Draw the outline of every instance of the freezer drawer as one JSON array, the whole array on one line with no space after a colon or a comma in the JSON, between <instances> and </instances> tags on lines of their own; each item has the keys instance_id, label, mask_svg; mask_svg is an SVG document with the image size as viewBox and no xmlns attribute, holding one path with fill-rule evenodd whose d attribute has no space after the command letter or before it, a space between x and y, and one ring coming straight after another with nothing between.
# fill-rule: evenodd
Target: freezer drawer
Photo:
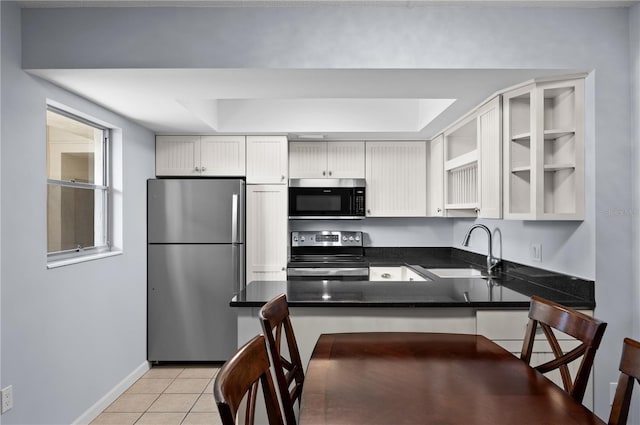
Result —
<instances>
[{"instance_id":1,"label":"freezer drawer","mask_svg":"<svg viewBox=\"0 0 640 425\"><path fill-rule=\"evenodd\" d=\"M234 280L238 275L234 268L233 250L243 247L228 245L188 244L190 245L148 245L148 361L226 361L237 349L237 318L235 310L230 307L229 303L234 294Z\"/></svg>"}]
</instances>

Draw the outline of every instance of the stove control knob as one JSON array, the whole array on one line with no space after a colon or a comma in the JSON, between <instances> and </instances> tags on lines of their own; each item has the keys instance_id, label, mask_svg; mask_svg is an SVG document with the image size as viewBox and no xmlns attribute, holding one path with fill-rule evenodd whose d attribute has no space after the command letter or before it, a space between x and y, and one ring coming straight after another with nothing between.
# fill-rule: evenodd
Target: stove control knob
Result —
<instances>
[{"instance_id":1,"label":"stove control knob","mask_svg":"<svg viewBox=\"0 0 640 425\"><path fill-rule=\"evenodd\" d=\"M356 235L355 237L355 241L359 242L360 240L360 236Z\"/></svg>"},{"instance_id":2,"label":"stove control knob","mask_svg":"<svg viewBox=\"0 0 640 425\"><path fill-rule=\"evenodd\" d=\"M350 236L349 239L349 241L353 242L354 241L354 237L352 236Z\"/></svg>"},{"instance_id":3,"label":"stove control knob","mask_svg":"<svg viewBox=\"0 0 640 425\"><path fill-rule=\"evenodd\" d=\"M305 237L303 236L300 237L301 242L304 242L305 241Z\"/></svg>"},{"instance_id":4,"label":"stove control knob","mask_svg":"<svg viewBox=\"0 0 640 425\"><path fill-rule=\"evenodd\" d=\"M294 242L298 242L298 237L296 236L293 237Z\"/></svg>"},{"instance_id":5,"label":"stove control knob","mask_svg":"<svg viewBox=\"0 0 640 425\"><path fill-rule=\"evenodd\" d=\"M347 241L348 237L347 239L347 236L343 236L342 239L343 241Z\"/></svg>"}]
</instances>

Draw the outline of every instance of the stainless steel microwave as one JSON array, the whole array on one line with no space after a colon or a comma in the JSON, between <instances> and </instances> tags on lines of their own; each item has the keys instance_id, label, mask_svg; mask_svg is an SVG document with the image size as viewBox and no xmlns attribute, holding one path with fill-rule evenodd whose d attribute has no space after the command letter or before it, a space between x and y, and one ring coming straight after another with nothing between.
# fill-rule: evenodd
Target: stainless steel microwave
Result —
<instances>
[{"instance_id":1,"label":"stainless steel microwave","mask_svg":"<svg viewBox=\"0 0 640 425\"><path fill-rule=\"evenodd\" d=\"M289 179L289 219L361 219L365 217L365 179Z\"/></svg>"}]
</instances>

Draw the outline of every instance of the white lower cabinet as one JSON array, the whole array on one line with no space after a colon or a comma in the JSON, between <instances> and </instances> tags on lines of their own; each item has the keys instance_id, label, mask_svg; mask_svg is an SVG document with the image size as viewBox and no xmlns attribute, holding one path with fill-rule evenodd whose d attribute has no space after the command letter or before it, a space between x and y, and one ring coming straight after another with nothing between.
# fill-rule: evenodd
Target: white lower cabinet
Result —
<instances>
[{"instance_id":1,"label":"white lower cabinet","mask_svg":"<svg viewBox=\"0 0 640 425\"><path fill-rule=\"evenodd\" d=\"M287 248L287 185L247 185L246 194L246 282L257 280L286 280Z\"/></svg>"},{"instance_id":2,"label":"white lower cabinet","mask_svg":"<svg viewBox=\"0 0 640 425\"><path fill-rule=\"evenodd\" d=\"M528 311L519 310L509 311L477 310L476 315L476 332L490 339L518 357L521 352L527 325L529 320ZM546 362L555 358L550 346L546 341L546 338L539 327L540 334L536 338L530 365L535 366ZM563 351L566 352L578 346L580 342L565 334L553 330ZM593 371L583 400L584 405L589 409L593 409ZM562 381L559 370L555 370L544 375L562 388ZM579 365L579 360L569 363L569 369L573 380ZM582 311L582 313L592 315L592 311Z\"/></svg>"}]
</instances>

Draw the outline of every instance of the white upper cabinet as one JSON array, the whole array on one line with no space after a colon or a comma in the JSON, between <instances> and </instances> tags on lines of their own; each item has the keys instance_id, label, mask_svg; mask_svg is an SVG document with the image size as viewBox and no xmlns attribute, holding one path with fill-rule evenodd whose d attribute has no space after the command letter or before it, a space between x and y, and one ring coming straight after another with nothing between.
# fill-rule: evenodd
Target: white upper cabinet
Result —
<instances>
[{"instance_id":1,"label":"white upper cabinet","mask_svg":"<svg viewBox=\"0 0 640 425\"><path fill-rule=\"evenodd\" d=\"M504 197L504 218L528 220L584 220L584 79L579 79L535 83L504 94Z\"/></svg>"},{"instance_id":2,"label":"white upper cabinet","mask_svg":"<svg viewBox=\"0 0 640 425\"><path fill-rule=\"evenodd\" d=\"M429 176L428 182L429 194L429 216L440 217L445 216L444 207L444 135L441 134L429 142L429 159L427 165Z\"/></svg>"},{"instance_id":3,"label":"white upper cabinet","mask_svg":"<svg viewBox=\"0 0 640 425\"><path fill-rule=\"evenodd\" d=\"M246 136L247 148L247 184L281 184L286 185L288 182L288 146L286 136Z\"/></svg>"},{"instance_id":4,"label":"white upper cabinet","mask_svg":"<svg viewBox=\"0 0 640 425\"><path fill-rule=\"evenodd\" d=\"M200 175L200 136L156 136L156 176L195 176Z\"/></svg>"},{"instance_id":5,"label":"white upper cabinet","mask_svg":"<svg viewBox=\"0 0 640 425\"><path fill-rule=\"evenodd\" d=\"M156 176L245 176L245 136L220 136L156 136Z\"/></svg>"},{"instance_id":6,"label":"white upper cabinet","mask_svg":"<svg viewBox=\"0 0 640 425\"><path fill-rule=\"evenodd\" d=\"M367 193L366 200L368 217L425 217L427 212L426 205L427 192L426 187L426 168L427 158L425 141L396 141L372 142L366 141L366 177Z\"/></svg>"},{"instance_id":7,"label":"white upper cabinet","mask_svg":"<svg viewBox=\"0 0 640 425\"><path fill-rule=\"evenodd\" d=\"M202 136L200 142L200 163L202 175L217 176L246 176L246 171L245 166L246 162L245 153L246 147L245 136Z\"/></svg>"},{"instance_id":8,"label":"white upper cabinet","mask_svg":"<svg viewBox=\"0 0 640 425\"><path fill-rule=\"evenodd\" d=\"M444 189L445 207L448 216L468 216L490 218L500 218L502 213L501 194L501 108L500 97L496 97L473 112L444 132Z\"/></svg>"},{"instance_id":9,"label":"white upper cabinet","mask_svg":"<svg viewBox=\"0 0 640 425\"><path fill-rule=\"evenodd\" d=\"M479 109L477 120L480 152L479 157L479 171L480 175L479 194L480 199L478 216L482 218L502 218L502 126L501 97L496 97Z\"/></svg>"},{"instance_id":10,"label":"white upper cabinet","mask_svg":"<svg viewBox=\"0 0 640 425\"><path fill-rule=\"evenodd\" d=\"M289 178L365 178L365 143L360 141L350 142L324 141L316 142L295 142L289 143Z\"/></svg>"}]
</instances>

